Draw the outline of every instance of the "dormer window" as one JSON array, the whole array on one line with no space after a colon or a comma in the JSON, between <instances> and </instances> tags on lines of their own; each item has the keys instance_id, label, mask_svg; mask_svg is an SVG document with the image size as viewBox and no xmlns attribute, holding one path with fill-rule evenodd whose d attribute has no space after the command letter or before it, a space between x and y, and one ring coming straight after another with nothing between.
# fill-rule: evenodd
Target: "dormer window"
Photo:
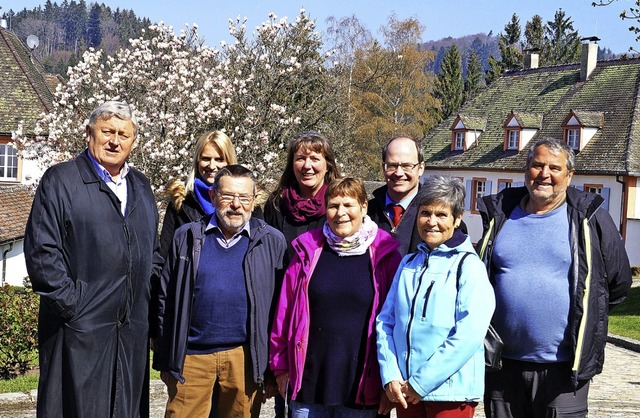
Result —
<instances>
[{"instance_id":1,"label":"dormer window","mask_svg":"<svg viewBox=\"0 0 640 418\"><path fill-rule=\"evenodd\" d=\"M504 130L504 144L503 149L506 151L521 151L541 127L542 121L542 115L538 114L524 113L517 113L513 111L506 119L503 125Z\"/></svg>"},{"instance_id":2,"label":"dormer window","mask_svg":"<svg viewBox=\"0 0 640 418\"><path fill-rule=\"evenodd\" d=\"M519 148L520 129L511 129L507 131L508 140L507 149L512 150L518 150Z\"/></svg>"},{"instance_id":3,"label":"dormer window","mask_svg":"<svg viewBox=\"0 0 640 418\"><path fill-rule=\"evenodd\" d=\"M457 150L464 150L465 138L465 132L463 131L456 131L458 132L454 132L455 138L455 142L454 149Z\"/></svg>"},{"instance_id":4,"label":"dormer window","mask_svg":"<svg viewBox=\"0 0 640 418\"><path fill-rule=\"evenodd\" d=\"M486 124L486 118L474 117L467 115L459 114L456 118L451 126L452 135L451 144L451 151L463 151L467 150L477 142L482 132L484 132Z\"/></svg>"},{"instance_id":5,"label":"dormer window","mask_svg":"<svg viewBox=\"0 0 640 418\"><path fill-rule=\"evenodd\" d=\"M580 129L571 128L567 128L569 129L566 129L566 142L568 146L574 150L578 150L579 149L580 141Z\"/></svg>"},{"instance_id":6,"label":"dormer window","mask_svg":"<svg viewBox=\"0 0 640 418\"><path fill-rule=\"evenodd\" d=\"M604 112L583 111L571 110L569 114L565 119L563 123L563 135L565 143L571 148L576 151L581 151L593 137L604 125Z\"/></svg>"}]
</instances>

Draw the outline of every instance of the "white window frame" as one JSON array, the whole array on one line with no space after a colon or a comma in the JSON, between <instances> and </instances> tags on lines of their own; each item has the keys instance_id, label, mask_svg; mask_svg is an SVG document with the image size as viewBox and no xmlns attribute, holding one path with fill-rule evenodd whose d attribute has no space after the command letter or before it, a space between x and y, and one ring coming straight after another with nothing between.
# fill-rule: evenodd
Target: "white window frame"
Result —
<instances>
[{"instance_id":1,"label":"white window frame","mask_svg":"<svg viewBox=\"0 0 640 418\"><path fill-rule=\"evenodd\" d=\"M566 145L575 150L578 150L580 145L580 129L578 128L567 128L566 133Z\"/></svg>"},{"instance_id":2,"label":"white window frame","mask_svg":"<svg viewBox=\"0 0 640 418\"><path fill-rule=\"evenodd\" d=\"M507 132L507 149L512 150L516 150L519 148L520 136L520 130L516 129L509 129Z\"/></svg>"},{"instance_id":3,"label":"white window frame","mask_svg":"<svg viewBox=\"0 0 640 418\"><path fill-rule=\"evenodd\" d=\"M18 181L19 168L18 164L19 162L16 148L12 145L8 143L0 143L0 180L5 181ZM8 175L10 174L16 174L14 175Z\"/></svg>"},{"instance_id":4,"label":"white window frame","mask_svg":"<svg viewBox=\"0 0 640 418\"><path fill-rule=\"evenodd\" d=\"M458 131L456 132L455 133L455 141L454 148L457 150L464 150L465 136L465 132L463 131Z\"/></svg>"},{"instance_id":5,"label":"white window frame","mask_svg":"<svg viewBox=\"0 0 640 418\"><path fill-rule=\"evenodd\" d=\"M485 196L487 191L486 188L487 183L486 179L479 179L473 178L473 195L474 199L473 201L472 210L476 212L478 211L478 207L477 203Z\"/></svg>"}]
</instances>

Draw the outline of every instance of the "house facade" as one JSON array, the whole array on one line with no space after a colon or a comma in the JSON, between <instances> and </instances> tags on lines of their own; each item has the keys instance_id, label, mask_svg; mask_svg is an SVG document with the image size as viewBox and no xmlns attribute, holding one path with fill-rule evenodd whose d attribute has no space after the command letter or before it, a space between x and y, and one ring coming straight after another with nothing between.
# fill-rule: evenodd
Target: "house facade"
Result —
<instances>
[{"instance_id":1,"label":"house facade","mask_svg":"<svg viewBox=\"0 0 640 418\"><path fill-rule=\"evenodd\" d=\"M531 67L504 74L476 97L465 104L459 111L430 132L423 142L425 157L425 177L436 172L456 176L464 180L467 190L464 219L473 242L478 242L482 232L482 226L476 203L482 196L497 193L504 188L524 185L524 174L527 154L533 142L544 137L553 137L564 140L576 153L575 173L571 186L603 195L606 207L625 240L627 251L632 265L640 265L640 194L637 189L640 170L640 59L596 61L597 45L592 39L582 46L582 63L549 67ZM524 61L537 64L535 56Z\"/></svg>"},{"instance_id":2,"label":"house facade","mask_svg":"<svg viewBox=\"0 0 640 418\"><path fill-rule=\"evenodd\" d=\"M21 123L24 134L33 135L36 121L42 113L48 112L52 107L54 85L58 82L56 77L46 75L37 61L31 57L31 50L13 33L0 26L0 73L2 77L0 84L0 212L0 285L8 284L21 286L27 274L23 253L24 230L33 199L33 190L26 185L31 183L31 179L38 176L36 164L26 161L22 161L12 143L12 132L16 131Z\"/></svg>"}]
</instances>

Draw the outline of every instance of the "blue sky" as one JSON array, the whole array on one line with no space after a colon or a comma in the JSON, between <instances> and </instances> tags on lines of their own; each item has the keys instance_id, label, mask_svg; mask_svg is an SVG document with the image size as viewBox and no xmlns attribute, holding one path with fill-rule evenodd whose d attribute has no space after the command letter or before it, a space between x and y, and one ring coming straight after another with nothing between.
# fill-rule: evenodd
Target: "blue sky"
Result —
<instances>
[{"instance_id":1,"label":"blue sky","mask_svg":"<svg viewBox=\"0 0 640 418\"><path fill-rule=\"evenodd\" d=\"M542 15L543 21L552 20L557 9L562 8L574 20L574 27L583 36L595 35L601 38L600 45L618 53L627 52L630 46L636 47L635 37L628 29L632 22L619 19L620 11L634 5L634 0L616 0L612 5L605 7L591 7L592 0L418 0L264 0L201 1L191 0L170 1L165 0L106 0L102 2L113 8L133 9L136 15L149 17L153 22L162 20L177 29L182 28L185 23L197 23L201 34L205 36L207 45L217 46L221 40L229 41L227 19L239 16L248 18L248 28L252 28L265 21L270 11L281 17L293 18L303 6L316 21L320 31L324 31L326 18L330 16L341 17L355 14L375 36L379 36L379 27L386 22L386 18L393 12L400 18L416 17L426 28L423 40L436 40L449 36L456 37L483 32L500 33L514 12L519 16L522 27L535 14ZM0 0L1 11L29 9L44 4L44 0Z\"/></svg>"}]
</instances>

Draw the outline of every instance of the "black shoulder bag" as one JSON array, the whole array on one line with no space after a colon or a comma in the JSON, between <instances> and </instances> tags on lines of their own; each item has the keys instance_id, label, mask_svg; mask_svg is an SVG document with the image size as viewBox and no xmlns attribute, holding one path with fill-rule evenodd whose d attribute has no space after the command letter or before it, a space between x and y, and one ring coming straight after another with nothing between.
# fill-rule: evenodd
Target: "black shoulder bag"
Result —
<instances>
[{"instance_id":1,"label":"black shoulder bag","mask_svg":"<svg viewBox=\"0 0 640 418\"><path fill-rule=\"evenodd\" d=\"M489 324L487 333L484 339L485 361L485 371L488 372L499 371L502 366L501 356L503 345L504 345L502 340L492 325L493 324ZM459 286L462 264L464 260L469 253L464 253L462 256L458 265L456 279L456 287L459 292Z\"/></svg>"}]
</instances>

